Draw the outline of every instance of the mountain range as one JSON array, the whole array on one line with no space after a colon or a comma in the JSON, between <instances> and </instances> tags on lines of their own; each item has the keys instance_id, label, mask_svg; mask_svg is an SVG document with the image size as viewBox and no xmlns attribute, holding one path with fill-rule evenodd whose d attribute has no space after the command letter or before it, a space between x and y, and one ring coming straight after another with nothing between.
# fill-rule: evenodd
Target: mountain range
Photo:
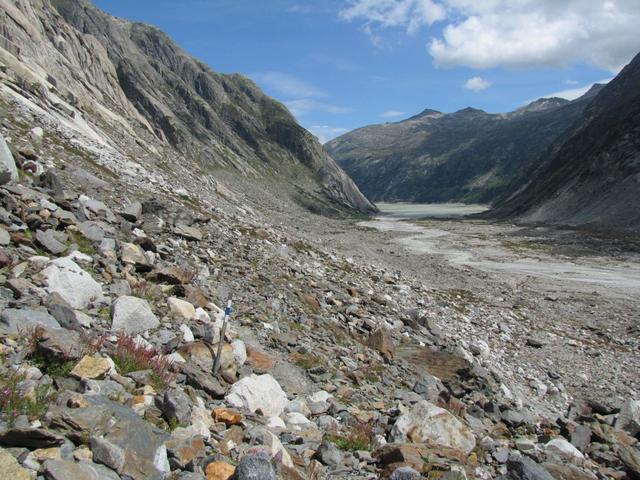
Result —
<instances>
[{"instance_id":1,"label":"mountain range","mask_svg":"<svg viewBox=\"0 0 640 480\"><path fill-rule=\"evenodd\" d=\"M488 203L512 190L531 166L535 164L542 153L578 119L591 99L603 86L597 84L584 96L571 102L557 97L540 99L513 112L505 114L491 114L478 109L468 108L448 114L429 109L404 121L364 127L345 134L327 143L325 148L354 180L363 192L374 201L432 202L437 203L454 201Z\"/></svg>"},{"instance_id":2,"label":"mountain range","mask_svg":"<svg viewBox=\"0 0 640 480\"><path fill-rule=\"evenodd\" d=\"M640 232L640 53L604 88L589 103L577 121L562 136L529 174L529 181L523 183L516 195L499 199L491 216L495 218L514 218L527 222L577 225L606 230L631 231Z\"/></svg>"}]
</instances>

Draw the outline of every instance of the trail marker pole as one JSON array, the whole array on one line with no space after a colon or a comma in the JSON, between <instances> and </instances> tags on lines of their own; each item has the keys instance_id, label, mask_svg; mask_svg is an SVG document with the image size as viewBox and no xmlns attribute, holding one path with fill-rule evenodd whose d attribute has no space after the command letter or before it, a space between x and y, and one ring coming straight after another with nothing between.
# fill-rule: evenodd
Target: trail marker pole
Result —
<instances>
[{"instance_id":1,"label":"trail marker pole","mask_svg":"<svg viewBox=\"0 0 640 480\"><path fill-rule=\"evenodd\" d=\"M229 298L225 309L223 325L220 334L220 338L218 344L217 353L213 369L213 374L216 375L220 367L220 363L222 348L226 332L227 325L230 319L231 311L232 300L233 299Z\"/></svg>"}]
</instances>

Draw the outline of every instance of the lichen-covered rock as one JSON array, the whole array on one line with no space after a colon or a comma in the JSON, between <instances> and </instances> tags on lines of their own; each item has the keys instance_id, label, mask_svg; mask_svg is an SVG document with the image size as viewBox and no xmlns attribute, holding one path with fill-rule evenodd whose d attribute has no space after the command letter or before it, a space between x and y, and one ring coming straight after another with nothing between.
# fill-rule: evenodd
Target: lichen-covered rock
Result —
<instances>
[{"instance_id":1,"label":"lichen-covered rock","mask_svg":"<svg viewBox=\"0 0 640 480\"><path fill-rule=\"evenodd\" d=\"M423 400L418 402L408 411L399 416L394 425L391 434L392 440L397 443L409 442L420 443L429 442L456 449L468 454L475 448L476 442L473 433L454 416L450 412Z\"/></svg>"}]
</instances>

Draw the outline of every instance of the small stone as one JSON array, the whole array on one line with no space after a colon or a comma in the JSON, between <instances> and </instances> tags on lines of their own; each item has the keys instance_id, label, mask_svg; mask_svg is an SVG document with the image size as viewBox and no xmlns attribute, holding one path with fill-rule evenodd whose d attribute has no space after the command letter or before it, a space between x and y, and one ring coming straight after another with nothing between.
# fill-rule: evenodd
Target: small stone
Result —
<instances>
[{"instance_id":1,"label":"small stone","mask_svg":"<svg viewBox=\"0 0 640 480\"><path fill-rule=\"evenodd\" d=\"M344 455L333 443L327 442L323 442L315 453L314 458L320 461L322 464L335 467L341 465L344 459Z\"/></svg>"},{"instance_id":2,"label":"small stone","mask_svg":"<svg viewBox=\"0 0 640 480\"><path fill-rule=\"evenodd\" d=\"M67 401L67 406L70 408L85 408L89 407L89 403L85 398L84 396L80 394L74 393Z\"/></svg>"},{"instance_id":3,"label":"small stone","mask_svg":"<svg viewBox=\"0 0 640 480\"><path fill-rule=\"evenodd\" d=\"M131 243L122 243L120 257L122 262L140 267L150 267L149 263L142 248L135 244Z\"/></svg>"},{"instance_id":4,"label":"small stone","mask_svg":"<svg viewBox=\"0 0 640 480\"><path fill-rule=\"evenodd\" d=\"M188 302L174 297L170 297L167 301L170 309L172 313L181 318L188 320L195 318L195 309L193 305Z\"/></svg>"},{"instance_id":5,"label":"small stone","mask_svg":"<svg viewBox=\"0 0 640 480\"><path fill-rule=\"evenodd\" d=\"M623 404L619 413L615 426L620 429L625 431L633 436L637 436L640 431L640 401L630 399Z\"/></svg>"},{"instance_id":6,"label":"small stone","mask_svg":"<svg viewBox=\"0 0 640 480\"><path fill-rule=\"evenodd\" d=\"M129 221L135 223L141 218L142 214L142 204L139 202L133 202L128 205L125 208L120 214L123 218Z\"/></svg>"},{"instance_id":7,"label":"small stone","mask_svg":"<svg viewBox=\"0 0 640 480\"><path fill-rule=\"evenodd\" d=\"M532 460L528 457L524 456L514 457L507 462L507 480L554 480L553 476L543 467Z\"/></svg>"},{"instance_id":8,"label":"small stone","mask_svg":"<svg viewBox=\"0 0 640 480\"><path fill-rule=\"evenodd\" d=\"M61 456L60 447L52 447L50 448L37 448L31 453L35 459L41 463L49 460L53 460L57 459L62 458Z\"/></svg>"},{"instance_id":9,"label":"small stone","mask_svg":"<svg viewBox=\"0 0 640 480\"><path fill-rule=\"evenodd\" d=\"M574 446L566 440L561 438L557 438L548 442L545 446L545 451L550 452L558 456L562 459L573 462L578 462L584 460L583 454Z\"/></svg>"},{"instance_id":10,"label":"small stone","mask_svg":"<svg viewBox=\"0 0 640 480\"><path fill-rule=\"evenodd\" d=\"M126 454L122 449L104 438L93 436L90 441L93 454L93 461L105 465L121 474L126 460Z\"/></svg>"},{"instance_id":11,"label":"small stone","mask_svg":"<svg viewBox=\"0 0 640 480\"><path fill-rule=\"evenodd\" d=\"M46 448L58 446L64 444L65 438L52 432L43 429L26 427L24 428L16 426L0 435L0 444L15 447L40 448Z\"/></svg>"},{"instance_id":12,"label":"small stone","mask_svg":"<svg viewBox=\"0 0 640 480\"><path fill-rule=\"evenodd\" d=\"M175 421L179 424L185 425L189 423L191 418L191 413L192 403L189 397L180 389L172 389L165 392L163 399L162 410L168 420Z\"/></svg>"},{"instance_id":13,"label":"small stone","mask_svg":"<svg viewBox=\"0 0 640 480\"><path fill-rule=\"evenodd\" d=\"M4 228L0 228L0 245L5 246L9 245L11 241L11 239L10 235Z\"/></svg>"},{"instance_id":14,"label":"small stone","mask_svg":"<svg viewBox=\"0 0 640 480\"><path fill-rule=\"evenodd\" d=\"M193 333L189 326L183 324L180 326L180 330L182 333L184 342L191 342L195 341L195 338Z\"/></svg>"},{"instance_id":15,"label":"small stone","mask_svg":"<svg viewBox=\"0 0 640 480\"><path fill-rule=\"evenodd\" d=\"M469 349L473 355L477 356L481 359L485 359L489 358L490 354L490 347L485 341L481 340L477 340L469 345Z\"/></svg>"},{"instance_id":16,"label":"small stone","mask_svg":"<svg viewBox=\"0 0 640 480\"><path fill-rule=\"evenodd\" d=\"M129 334L136 334L148 330L156 328L161 324L145 300L136 297L128 296L122 296L115 301L112 307L112 331L123 331Z\"/></svg>"},{"instance_id":17,"label":"small stone","mask_svg":"<svg viewBox=\"0 0 640 480\"><path fill-rule=\"evenodd\" d=\"M151 277L160 282L168 283L174 285L185 285L190 283L194 276L193 271L175 266L169 266L156 269L151 273Z\"/></svg>"},{"instance_id":18,"label":"small stone","mask_svg":"<svg viewBox=\"0 0 640 480\"><path fill-rule=\"evenodd\" d=\"M240 366L244 365L247 360L247 353L245 344L242 340L236 339L231 344L233 351L234 358L236 365Z\"/></svg>"},{"instance_id":19,"label":"small stone","mask_svg":"<svg viewBox=\"0 0 640 480\"><path fill-rule=\"evenodd\" d=\"M389 480L420 480L422 477L422 475L414 469L410 467L401 467L394 470L392 474L390 475Z\"/></svg>"},{"instance_id":20,"label":"small stone","mask_svg":"<svg viewBox=\"0 0 640 480\"><path fill-rule=\"evenodd\" d=\"M216 422L221 422L228 426L241 424L242 420L242 415L238 412L234 410L229 409L222 407L218 407L213 409L212 416Z\"/></svg>"},{"instance_id":21,"label":"small stone","mask_svg":"<svg viewBox=\"0 0 640 480\"><path fill-rule=\"evenodd\" d=\"M241 459L239 464L236 468L234 476L234 480L276 480L277 477L272 465L271 460L268 455L262 454L257 454L255 455L246 455Z\"/></svg>"},{"instance_id":22,"label":"small stone","mask_svg":"<svg viewBox=\"0 0 640 480\"><path fill-rule=\"evenodd\" d=\"M626 470L630 473L632 478L640 479L640 452L637 448L629 447L621 447L618 453L620 459L624 465Z\"/></svg>"},{"instance_id":23,"label":"small stone","mask_svg":"<svg viewBox=\"0 0 640 480\"><path fill-rule=\"evenodd\" d=\"M17 181L19 177L14 158L2 134L0 134L0 185L2 185Z\"/></svg>"},{"instance_id":24,"label":"small stone","mask_svg":"<svg viewBox=\"0 0 640 480\"><path fill-rule=\"evenodd\" d=\"M202 233L199 229L181 224L177 224L174 229L174 233L190 241L201 241L203 237Z\"/></svg>"},{"instance_id":25,"label":"small stone","mask_svg":"<svg viewBox=\"0 0 640 480\"><path fill-rule=\"evenodd\" d=\"M115 367L113 361L109 358L102 358L98 357L84 356L73 369L70 373L71 376L80 379L84 378L91 379L102 379Z\"/></svg>"},{"instance_id":26,"label":"small stone","mask_svg":"<svg viewBox=\"0 0 640 480\"><path fill-rule=\"evenodd\" d=\"M534 348L541 348L547 343L542 340L537 338L528 337L526 340L526 345L530 346Z\"/></svg>"},{"instance_id":27,"label":"small stone","mask_svg":"<svg viewBox=\"0 0 640 480\"><path fill-rule=\"evenodd\" d=\"M221 461L217 461L209 464L206 468L205 472L207 480L229 480L234 474L236 470L236 467Z\"/></svg>"}]
</instances>

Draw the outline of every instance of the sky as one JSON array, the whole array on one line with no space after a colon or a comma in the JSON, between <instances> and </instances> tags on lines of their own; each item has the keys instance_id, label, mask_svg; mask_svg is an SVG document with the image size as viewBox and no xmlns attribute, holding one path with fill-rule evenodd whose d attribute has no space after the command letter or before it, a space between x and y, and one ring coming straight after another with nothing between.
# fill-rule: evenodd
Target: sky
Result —
<instances>
[{"instance_id":1,"label":"sky","mask_svg":"<svg viewBox=\"0 0 640 480\"><path fill-rule=\"evenodd\" d=\"M180 46L219 73L241 73L253 79L266 93L286 104L302 125L324 142L348 131L369 124L399 121L428 108L450 113L470 106L494 113L512 111L537 98L555 96L572 99L584 93L593 83L610 81L640 50L640 0L94 0L99 7L114 15L155 25L171 36Z\"/></svg>"}]
</instances>

